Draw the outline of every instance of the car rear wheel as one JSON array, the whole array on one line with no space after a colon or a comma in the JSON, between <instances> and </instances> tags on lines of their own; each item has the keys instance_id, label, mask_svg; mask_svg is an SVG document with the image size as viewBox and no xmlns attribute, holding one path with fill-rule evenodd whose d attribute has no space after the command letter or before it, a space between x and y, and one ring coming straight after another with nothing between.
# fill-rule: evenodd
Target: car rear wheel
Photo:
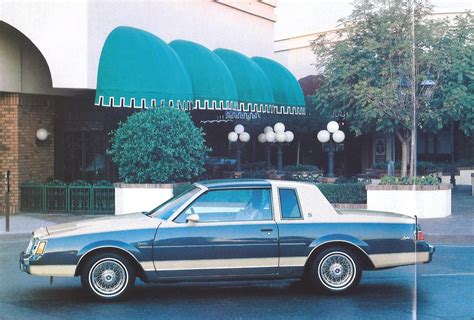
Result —
<instances>
[{"instance_id":1,"label":"car rear wheel","mask_svg":"<svg viewBox=\"0 0 474 320\"><path fill-rule=\"evenodd\" d=\"M341 247L332 247L324 250L317 254L310 268L310 273L309 273L313 286L317 289L327 293L332 293L334 294L346 292L357 286L361 278L362 270L357 255L345 248Z\"/></svg>"},{"instance_id":2,"label":"car rear wheel","mask_svg":"<svg viewBox=\"0 0 474 320\"><path fill-rule=\"evenodd\" d=\"M84 266L81 273L81 280L83 287L87 289L91 294L100 299L105 300L117 300L122 298L133 288L135 281L135 271L129 260L120 255L113 253L101 253L89 259Z\"/></svg>"}]
</instances>

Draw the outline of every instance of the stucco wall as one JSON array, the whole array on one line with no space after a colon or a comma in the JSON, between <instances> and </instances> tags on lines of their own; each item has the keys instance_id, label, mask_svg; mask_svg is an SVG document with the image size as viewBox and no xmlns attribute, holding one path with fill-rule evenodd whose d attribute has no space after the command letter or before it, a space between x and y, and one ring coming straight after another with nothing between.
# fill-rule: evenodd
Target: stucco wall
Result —
<instances>
[{"instance_id":1,"label":"stucco wall","mask_svg":"<svg viewBox=\"0 0 474 320\"><path fill-rule=\"evenodd\" d=\"M141 1L79 0L74 1L52 0L48 1L0 0L0 20L12 26L21 32L34 43L45 58L50 68L53 88L72 88L95 89L98 63L102 46L108 34L117 26L126 25L144 29L155 34L167 42L176 39L184 39L197 42L211 49L222 47L236 50L251 56L257 55L273 58L273 21L267 18L273 15L273 6L256 0L248 1L247 5L240 9L212 0L174 1ZM18 70L8 70L4 77L13 78L18 77ZM17 53L12 59L18 59ZM0 91L5 91L1 86Z\"/></svg>"}]
</instances>

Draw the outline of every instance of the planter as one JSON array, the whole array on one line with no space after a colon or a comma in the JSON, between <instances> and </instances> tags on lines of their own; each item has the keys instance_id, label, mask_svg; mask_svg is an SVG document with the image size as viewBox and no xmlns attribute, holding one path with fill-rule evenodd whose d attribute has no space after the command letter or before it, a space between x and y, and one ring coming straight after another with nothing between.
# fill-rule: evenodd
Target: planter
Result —
<instances>
[{"instance_id":1,"label":"planter","mask_svg":"<svg viewBox=\"0 0 474 320\"><path fill-rule=\"evenodd\" d=\"M469 188L472 184L471 179L471 177L474 172L474 167L459 167L458 170L457 174L455 175L456 185L459 186L469 186ZM450 183L450 173L444 173L443 171L442 182L443 183Z\"/></svg>"},{"instance_id":2,"label":"planter","mask_svg":"<svg viewBox=\"0 0 474 320\"><path fill-rule=\"evenodd\" d=\"M136 212L149 211L163 203L172 197L174 193L173 190L176 184L138 184L116 183L114 184L115 192L115 215L119 215Z\"/></svg>"},{"instance_id":3,"label":"planter","mask_svg":"<svg viewBox=\"0 0 474 320\"><path fill-rule=\"evenodd\" d=\"M367 192L367 209L371 210L393 212L411 216L417 215L418 218L443 218L451 215L451 184L429 185L418 185L414 186L408 185L375 185L371 184L366 186Z\"/></svg>"}]
</instances>

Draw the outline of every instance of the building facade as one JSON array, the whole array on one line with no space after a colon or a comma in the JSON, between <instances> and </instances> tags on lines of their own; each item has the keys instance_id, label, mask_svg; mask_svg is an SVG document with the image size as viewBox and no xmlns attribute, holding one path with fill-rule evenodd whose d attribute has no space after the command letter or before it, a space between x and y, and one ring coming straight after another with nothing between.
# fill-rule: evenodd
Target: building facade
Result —
<instances>
[{"instance_id":1,"label":"building facade","mask_svg":"<svg viewBox=\"0 0 474 320\"><path fill-rule=\"evenodd\" d=\"M112 1L90 0L64 1L20 1L0 0L0 170L3 174L7 171L11 171L11 211L17 210L19 202L19 186L29 180L44 181L51 179L60 179L64 181L85 180L112 180L117 177L117 172L106 152L109 142L108 133L135 110L125 108L112 110L94 105L101 51L108 36L117 26L126 26L144 30L157 36L167 43L179 38L198 43L210 49L225 48L238 51L248 56L274 57L273 40L276 0L256 0L241 2L225 0L201 0L187 1L185 6L181 1ZM44 142L36 138L37 129L46 129L48 136ZM140 49L129 47L130 52ZM1 196L0 207L4 206ZM5 186L2 178L2 192Z\"/></svg>"}]
</instances>

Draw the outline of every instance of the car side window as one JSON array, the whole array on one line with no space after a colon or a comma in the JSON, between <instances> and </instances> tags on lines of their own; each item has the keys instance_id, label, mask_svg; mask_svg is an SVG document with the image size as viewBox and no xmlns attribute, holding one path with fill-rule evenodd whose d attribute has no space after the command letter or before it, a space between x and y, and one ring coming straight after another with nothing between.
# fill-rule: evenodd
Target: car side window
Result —
<instances>
[{"instance_id":1,"label":"car side window","mask_svg":"<svg viewBox=\"0 0 474 320\"><path fill-rule=\"evenodd\" d=\"M299 205L299 202L297 197L296 190L292 189L279 189L280 206L281 210L282 219L297 219L302 218L301 209Z\"/></svg>"},{"instance_id":2,"label":"car side window","mask_svg":"<svg viewBox=\"0 0 474 320\"><path fill-rule=\"evenodd\" d=\"M184 223L189 215L194 214L199 214L199 222L222 222L249 221L272 220L271 197L271 189L226 189L224 190L211 190L202 195L189 206L179 215L175 222Z\"/></svg>"}]
</instances>

